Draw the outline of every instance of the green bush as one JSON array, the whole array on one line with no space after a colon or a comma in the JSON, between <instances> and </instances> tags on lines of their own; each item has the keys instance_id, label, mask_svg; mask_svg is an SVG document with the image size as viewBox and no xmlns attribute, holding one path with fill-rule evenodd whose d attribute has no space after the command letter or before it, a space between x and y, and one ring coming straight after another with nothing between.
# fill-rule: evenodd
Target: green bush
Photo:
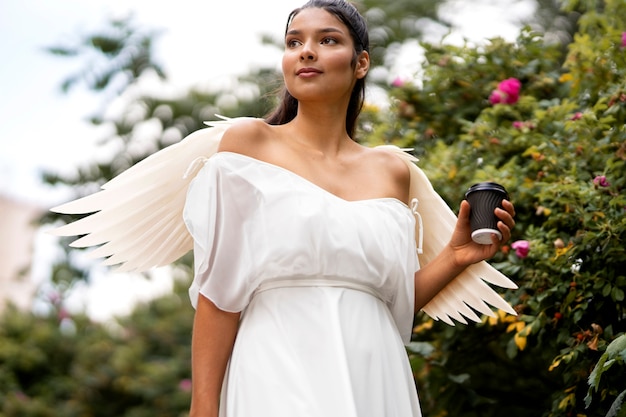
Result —
<instances>
[{"instance_id":1,"label":"green bush","mask_svg":"<svg viewBox=\"0 0 626 417\"><path fill-rule=\"evenodd\" d=\"M112 416L139 417L178 417L187 415L190 399L190 343L193 311L186 297L186 285L179 283L175 293L138 306L132 314L109 323L96 323L81 315L68 315L61 307L45 317L9 308L0 319L0 417L108 417Z\"/></svg>"},{"instance_id":2,"label":"green bush","mask_svg":"<svg viewBox=\"0 0 626 417\"><path fill-rule=\"evenodd\" d=\"M421 165L445 200L456 210L466 188L477 181L492 180L505 184L517 208L517 225L512 239L529 246L528 254L507 245L492 263L519 284L519 290L504 294L520 314L516 317L499 315L475 325L450 328L420 316L414 339L420 342L410 351L426 415L473 416L529 415L558 416L616 416L626 393L626 351L623 347L592 375L592 371L610 344L626 331L625 289L626 285L626 50L622 35L626 30L626 2L608 1L565 2L564 7L582 11L578 32L565 57L559 46L546 44L540 35L525 27L514 45L495 38L485 47L425 46L427 62L423 86L407 84L394 89L396 118L387 128L399 133L398 145L415 146ZM488 97L501 81L512 77L521 81L520 99L510 104L492 104Z\"/></svg>"}]
</instances>

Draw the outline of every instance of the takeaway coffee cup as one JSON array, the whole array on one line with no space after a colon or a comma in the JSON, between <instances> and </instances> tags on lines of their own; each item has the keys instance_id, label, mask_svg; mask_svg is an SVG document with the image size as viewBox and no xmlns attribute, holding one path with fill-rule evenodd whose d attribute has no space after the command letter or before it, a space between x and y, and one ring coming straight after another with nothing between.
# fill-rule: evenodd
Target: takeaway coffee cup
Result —
<instances>
[{"instance_id":1,"label":"takeaway coffee cup","mask_svg":"<svg viewBox=\"0 0 626 417\"><path fill-rule=\"evenodd\" d=\"M495 234L500 240L503 236L497 227L498 219L494 213L496 207L502 208L502 199L510 199L506 190L502 185L492 182L482 182L472 185L467 191L465 196L471 206L470 221L472 231L471 236L476 243L483 244L492 244L491 235Z\"/></svg>"}]
</instances>

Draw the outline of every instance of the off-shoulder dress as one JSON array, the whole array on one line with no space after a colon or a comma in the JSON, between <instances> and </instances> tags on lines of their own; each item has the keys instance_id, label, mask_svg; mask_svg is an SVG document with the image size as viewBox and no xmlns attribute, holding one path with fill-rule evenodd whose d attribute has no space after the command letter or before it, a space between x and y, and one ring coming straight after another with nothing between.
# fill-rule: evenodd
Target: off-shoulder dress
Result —
<instances>
[{"instance_id":1,"label":"off-shoulder dress","mask_svg":"<svg viewBox=\"0 0 626 417\"><path fill-rule=\"evenodd\" d=\"M287 169L237 153L219 152L209 158L189 187L184 211L184 220L194 240L195 276L189 292L194 307L199 296L205 296L223 310L242 313L238 332L223 386L220 407L220 417L413 417L421 415L415 384L404 344L409 343L414 315L414 273L419 268L415 240L415 216L406 204L394 198L382 198L353 201L344 200Z\"/></svg>"}]
</instances>

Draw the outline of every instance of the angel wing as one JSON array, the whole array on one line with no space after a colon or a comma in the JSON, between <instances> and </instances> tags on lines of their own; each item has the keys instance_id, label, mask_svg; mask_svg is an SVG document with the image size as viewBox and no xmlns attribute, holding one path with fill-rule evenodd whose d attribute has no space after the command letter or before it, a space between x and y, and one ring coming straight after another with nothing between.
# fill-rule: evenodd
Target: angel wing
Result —
<instances>
[{"instance_id":1,"label":"angel wing","mask_svg":"<svg viewBox=\"0 0 626 417\"><path fill-rule=\"evenodd\" d=\"M494 313L488 304L514 315L518 313L497 293L490 287L487 283L514 290L518 286L508 278L483 260L482 262L472 265L440 291L422 310L435 320L441 320L450 325L454 325L452 318L467 325L466 317L479 323L480 319L474 310L486 315L493 317ZM385 145L379 147L395 153L404 160L410 170L410 189L409 196L410 200L416 199L418 203L417 210L422 219L417 224L416 237L421 234L425 243L420 258L422 264L427 264L439 253L448 242L453 232L457 219L455 214L441 197L433 188L425 173L416 164L418 159L395 146Z\"/></svg>"},{"instance_id":2,"label":"angel wing","mask_svg":"<svg viewBox=\"0 0 626 417\"><path fill-rule=\"evenodd\" d=\"M216 153L223 132L232 124L232 119L222 118L223 120L207 123L210 127L196 131L179 142L151 155L103 185L101 191L53 208L53 212L68 214L81 214L94 213L77 221L50 231L57 236L87 235L69 244L70 246L80 248L102 245L88 255L93 258L109 257L102 263L106 265L122 264L119 271L144 271L154 267L167 265L178 259L193 248L193 241L182 220L182 213L189 184L202 165L193 162Z\"/></svg>"},{"instance_id":3,"label":"angel wing","mask_svg":"<svg viewBox=\"0 0 626 417\"><path fill-rule=\"evenodd\" d=\"M184 224L182 216L188 185L202 166L196 162L209 157L216 152L223 133L236 119L222 118L223 120L206 123L211 127L194 132L179 142L151 155L103 185L101 191L53 208L53 212L69 214L92 214L74 222L52 230L52 234L59 236L85 235L69 245L79 248L103 245L90 253L92 258L106 258L104 265L121 264L119 271L142 271L169 264L193 249L193 241ZM468 268L422 309L433 318L454 325L453 319L466 324L465 317L475 321L481 321L475 311L491 316L495 315L488 304L512 314L517 314L486 282L506 288L516 288L514 283L484 261ZM395 146L383 146L389 150L398 154L409 166L411 174L411 197L419 201L419 212L425 226L417 232L422 233L426 242L421 259L423 265L433 259L448 241L456 222L456 216L436 192L423 172L415 165L416 159Z\"/></svg>"}]
</instances>

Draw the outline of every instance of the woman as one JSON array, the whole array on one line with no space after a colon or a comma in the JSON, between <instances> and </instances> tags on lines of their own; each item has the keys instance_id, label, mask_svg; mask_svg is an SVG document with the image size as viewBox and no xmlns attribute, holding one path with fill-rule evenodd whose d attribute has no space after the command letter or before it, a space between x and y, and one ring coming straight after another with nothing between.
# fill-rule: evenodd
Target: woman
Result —
<instances>
[{"instance_id":1,"label":"woman","mask_svg":"<svg viewBox=\"0 0 626 417\"><path fill-rule=\"evenodd\" d=\"M285 49L282 66L286 91L280 107L266 121L248 120L233 125L224 134L217 154L210 158L189 187L184 219L193 238L196 275L189 293L196 308L192 345L192 393L191 416L331 417L366 416L421 416L412 374L404 347L414 314L469 265L492 257L510 237L514 212L512 204L503 200L504 210L496 209L503 241L493 237L491 246L475 244L470 237L468 202L461 202L458 221L450 242L435 259L419 269L414 238L415 219L408 206L409 172L405 163L388 151L363 147L352 140L363 97L364 82L370 65L366 22L352 6L341 0L312 0L290 14L285 35Z\"/></svg>"}]
</instances>

